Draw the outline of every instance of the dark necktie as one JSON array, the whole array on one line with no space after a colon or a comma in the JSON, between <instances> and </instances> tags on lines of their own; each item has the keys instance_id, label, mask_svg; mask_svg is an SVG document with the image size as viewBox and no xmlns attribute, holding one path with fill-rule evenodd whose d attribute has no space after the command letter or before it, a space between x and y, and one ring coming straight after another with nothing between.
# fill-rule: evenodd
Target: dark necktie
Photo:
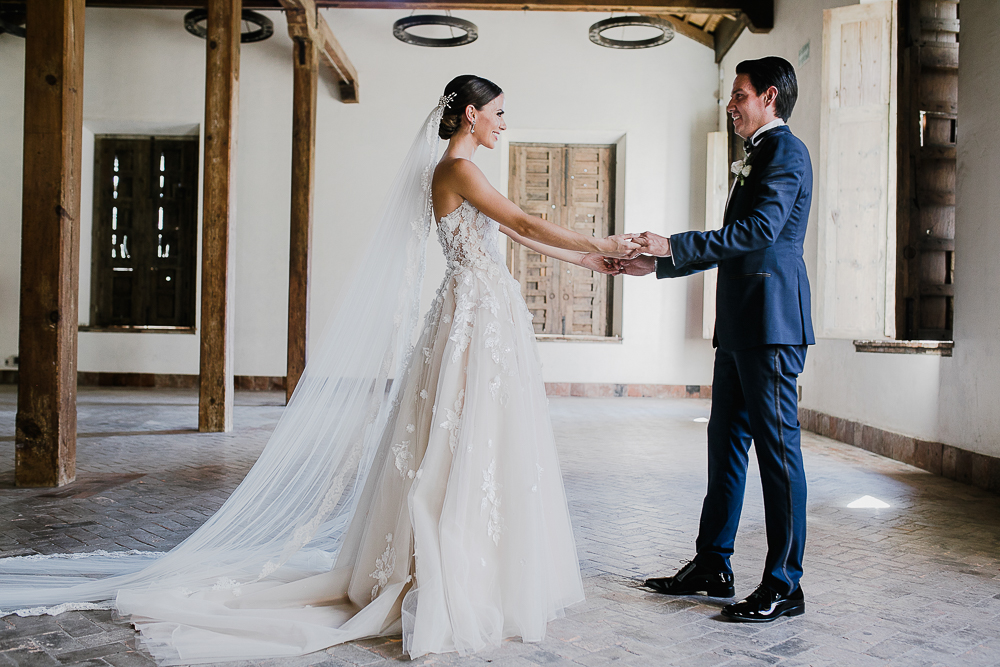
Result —
<instances>
[{"instance_id":1,"label":"dark necktie","mask_svg":"<svg viewBox=\"0 0 1000 667\"><path fill-rule=\"evenodd\" d=\"M750 139L745 139L743 145L744 151L749 157L749 155L755 147L755 146Z\"/></svg>"}]
</instances>

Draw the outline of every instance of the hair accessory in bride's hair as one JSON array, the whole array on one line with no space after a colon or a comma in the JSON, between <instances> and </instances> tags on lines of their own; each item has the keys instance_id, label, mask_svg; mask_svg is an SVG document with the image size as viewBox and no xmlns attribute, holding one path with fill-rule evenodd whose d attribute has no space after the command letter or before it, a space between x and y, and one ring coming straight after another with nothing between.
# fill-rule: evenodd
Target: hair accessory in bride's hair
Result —
<instances>
[{"instance_id":1,"label":"hair accessory in bride's hair","mask_svg":"<svg viewBox=\"0 0 1000 667\"><path fill-rule=\"evenodd\" d=\"M451 102L457 97L457 93L453 92L449 94L444 95L439 98L438 106L445 108L449 107Z\"/></svg>"}]
</instances>

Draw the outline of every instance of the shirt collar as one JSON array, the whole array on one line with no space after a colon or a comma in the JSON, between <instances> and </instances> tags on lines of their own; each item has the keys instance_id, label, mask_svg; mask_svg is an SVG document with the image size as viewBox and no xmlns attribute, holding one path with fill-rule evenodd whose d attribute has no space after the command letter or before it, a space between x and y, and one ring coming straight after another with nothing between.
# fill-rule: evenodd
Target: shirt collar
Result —
<instances>
[{"instance_id":1,"label":"shirt collar","mask_svg":"<svg viewBox=\"0 0 1000 667\"><path fill-rule=\"evenodd\" d=\"M786 123L783 119L779 118L766 124L757 130L750 139L750 144L755 147L759 142L758 140L761 135L774 128L786 125Z\"/></svg>"}]
</instances>

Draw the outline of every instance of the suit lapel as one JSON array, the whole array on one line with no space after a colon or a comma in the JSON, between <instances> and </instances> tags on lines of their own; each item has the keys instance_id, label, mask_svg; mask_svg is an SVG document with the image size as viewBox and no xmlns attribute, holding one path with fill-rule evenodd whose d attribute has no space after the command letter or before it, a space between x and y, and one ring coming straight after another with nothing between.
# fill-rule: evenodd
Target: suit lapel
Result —
<instances>
[{"instance_id":1,"label":"suit lapel","mask_svg":"<svg viewBox=\"0 0 1000 667\"><path fill-rule=\"evenodd\" d=\"M745 158L745 164L753 165L754 156L758 155L765 142L774 137L779 133L785 131L790 131L787 125L780 125L762 134L757 144L753 147L753 151ZM724 211L723 225L725 225L728 216L731 203L736 189L739 185L739 177L737 176L734 181L729 193Z\"/></svg>"}]
</instances>

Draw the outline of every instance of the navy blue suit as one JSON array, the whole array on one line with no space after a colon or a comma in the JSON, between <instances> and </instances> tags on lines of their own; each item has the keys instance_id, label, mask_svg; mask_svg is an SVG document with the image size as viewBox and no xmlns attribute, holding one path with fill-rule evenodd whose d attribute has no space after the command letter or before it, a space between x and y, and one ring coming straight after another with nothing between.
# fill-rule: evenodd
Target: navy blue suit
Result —
<instances>
[{"instance_id":1,"label":"navy blue suit","mask_svg":"<svg viewBox=\"0 0 1000 667\"><path fill-rule=\"evenodd\" d=\"M808 279L802 253L812 195L812 168L807 148L785 125L762 133L747 162L752 167L741 185L738 176L721 229L703 232L685 232L670 236L671 257L657 260L657 278L685 276L718 266L718 277L712 410L708 430L708 489L702 510L695 561L716 570L732 572L729 564L742 508L749 449L754 444L762 479L768 549L762 581L780 594L794 591L801 576L805 533L806 482L802 464L797 406L797 377L804 365L807 345L814 344Z\"/></svg>"}]
</instances>

